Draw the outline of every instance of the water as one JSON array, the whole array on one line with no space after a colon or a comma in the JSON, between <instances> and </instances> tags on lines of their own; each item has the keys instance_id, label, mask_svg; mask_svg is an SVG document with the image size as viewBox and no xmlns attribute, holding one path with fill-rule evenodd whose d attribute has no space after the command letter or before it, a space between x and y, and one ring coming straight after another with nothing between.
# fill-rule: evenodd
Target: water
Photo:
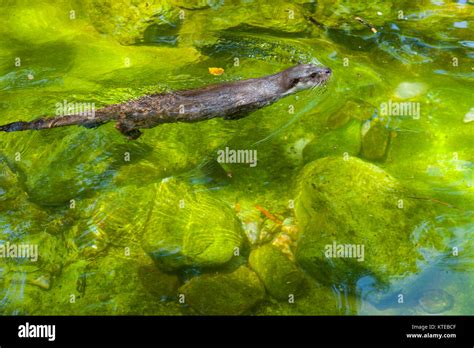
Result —
<instances>
[{"instance_id":1,"label":"water","mask_svg":"<svg viewBox=\"0 0 474 348\"><path fill-rule=\"evenodd\" d=\"M292 207L298 175L305 164L316 159L305 147L334 139L334 144L320 151L326 155L342 156L349 148L341 144L345 135L350 143L360 141L346 131L347 121L373 132L373 141L362 138L362 149L349 154L376 164L412 191L418 201L427 201L435 207L435 216L424 211L411 212L421 221L410 234L420 256L415 270L391 276L382 286L368 274L349 284L312 285L298 297L296 307L268 297L246 311L255 314L430 314L430 309L447 314L473 314L474 260L472 250L473 216L473 122L464 122L473 107L473 4L468 1L372 2L355 4L327 1L268 2L262 1L150 1L134 5L101 4L97 1L17 2L3 0L1 5L0 66L0 124L55 114L60 103L94 103L96 108L150 93L196 87L275 73L300 62L328 65L334 73L325 89L301 92L238 121L210 120L202 123L165 125L146 131L137 141L129 142L109 124L93 130L75 127L49 130L0 134L0 242L39 245L39 261L3 257L0 261L0 312L4 314L190 314L194 306L178 302L179 287L194 277L214 271L223 274L247 264L248 254L260 244L275 243L293 263L298 234L288 243L276 221L289 221L298 228ZM158 270L144 250L143 236L165 228L191 229L185 268ZM222 247L195 254L193 246L212 240L219 209L237 217L254 244L239 241L243 253L229 261ZM258 151L258 165L217 163L217 151L225 148ZM185 183L187 189L171 186L171 207L160 223L156 207L162 198L161 180ZM187 219L181 225L172 218L191 201L192 210L176 219ZM408 103L403 115L388 108L390 103ZM217 77L209 74L208 67L224 67L225 73ZM181 255L183 246L177 241L172 255ZM159 273L144 278L143 267ZM368 25L353 19L360 16Z\"/></svg>"}]
</instances>

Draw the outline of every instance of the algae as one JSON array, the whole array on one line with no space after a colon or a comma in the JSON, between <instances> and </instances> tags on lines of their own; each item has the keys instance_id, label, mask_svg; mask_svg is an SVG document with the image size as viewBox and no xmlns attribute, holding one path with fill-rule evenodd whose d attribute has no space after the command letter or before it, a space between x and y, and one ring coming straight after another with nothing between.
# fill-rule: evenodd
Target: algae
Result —
<instances>
[{"instance_id":1,"label":"algae","mask_svg":"<svg viewBox=\"0 0 474 348\"><path fill-rule=\"evenodd\" d=\"M244 266L242 266L234 272L229 274L203 275L193 278L178 291L184 295L186 305L187 304L198 313L208 315L237 315L244 314L264 298L265 292L264 288L257 275Z\"/></svg>"},{"instance_id":2,"label":"algae","mask_svg":"<svg viewBox=\"0 0 474 348\"><path fill-rule=\"evenodd\" d=\"M379 168L354 157L348 159L327 157L312 162L305 166L299 179L297 198L295 203L296 215L301 230L296 257L299 263L312 275L324 284L352 283L360 277L371 275L382 283L387 282L391 276L400 275L416 271L418 262L422 257L412 236L415 227L425 219L436 216L429 205L422 206L418 201L409 198L411 194L391 176ZM439 246L434 235L432 240L426 239L427 247ZM418 211L423 211L423 215L417 216ZM346 249L345 244L351 247Z\"/></svg>"},{"instance_id":3,"label":"algae","mask_svg":"<svg viewBox=\"0 0 474 348\"><path fill-rule=\"evenodd\" d=\"M303 274L281 251L274 247L267 244L252 251L249 257L249 266L255 271L262 281L269 294L274 297L281 300L288 300L291 296L295 296L304 291L305 287Z\"/></svg>"},{"instance_id":4,"label":"algae","mask_svg":"<svg viewBox=\"0 0 474 348\"><path fill-rule=\"evenodd\" d=\"M185 184L175 179L170 179L159 184L152 208L145 228L142 242L143 247L163 270L175 270L185 267L206 267L220 265L227 263L234 257L239 255L239 251L243 242L243 235L240 224L231 209L211 196L204 192L200 192Z\"/></svg>"},{"instance_id":5,"label":"algae","mask_svg":"<svg viewBox=\"0 0 474 348\"><path fill-rule=\"evenodd\" d=\"M0 313L7 315L30 314L126 315L239 314L273 315L422 314L442 310L442 314L472 314L473 261L472 254L473 167L472 124L463 122L472 108L472 4L464 2L414 1L389 2L301 1L163 1L67 1L3 2L0 6L0 117L3 123L55 115L56 102L94 102L96 108L151 94L273 74L299 62L328 65L334 73L327 87L299 93L233 123L219 119L193 124L170 124L150 129L135 143L123 138L111 124L92 130L75 127L34 132L9 133L0 135L0 243L30 243L38 245L39 261L10 258L0 259ZM325 258L321 251L332 242L364 244L364 261ZM258 163L255 169L240 163L217 163L217 151L226 147L258 151ZM420 115L382 115L382 105L390 102L418 103ZM296 261L291 260L294 243L282 229L289 228L297 238ZM254 208L258 205L289 226L281 225ZM400 290L407 296L405 307L392 302ZM225 68L222 76L209 75L208 67ZM187 294L185 304L179 303L179 287ZM286 274L296 274L294 283L285 284ZM371 126L366 134L359 131L367 121ZM377 33L358 20L356 16L373 26ZM295 292L293 304L285 294Z\"/></svg>"}]
</instances>

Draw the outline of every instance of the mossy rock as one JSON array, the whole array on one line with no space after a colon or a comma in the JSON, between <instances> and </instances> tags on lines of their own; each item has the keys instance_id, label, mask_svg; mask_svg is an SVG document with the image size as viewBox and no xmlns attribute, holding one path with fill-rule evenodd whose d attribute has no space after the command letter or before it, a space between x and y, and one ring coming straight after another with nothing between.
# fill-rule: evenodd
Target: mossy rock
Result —
<instances>
[{"instance_id":1,"label":"mossy rock","mask_svg":"<svg viewBox=\"0 0 474 348\"><path fill-rule=\"evenodd\" d=\"M7 164L2 156L0 156L0 207L5 209L12 205L14 202L22 199L26 199L27 195L22 191L19 180L17 175L15 175Z\"/></svg>"},{"instance_id":2,"label":"mossy rock","mask_svg":"<svg viewBox=\"0 0 474 348\"><path fill-rule=\"evenodd\" d=\"M390 175L376 166L353 157L347 159L327 157L307 164L299 177L295 210L298 223L301 230L296 255L297 260L303 268L321 282L326 284L356 281L359 277L370 274L380 281L385 281L391 276L417 271L417 261L423 258L419 252L421 244L435 243L436 236L427 237L423 242L413 240L412 233L417 224L434 215L427 206L420 206L419 201L409 199L410 194ZM348 245L364 249L364 258L353 257L348 253L339 257L329 254L335 242L337 246Z\"/></svg>"},{"instance_id":3,"label":"mossy rock","mask_svg":"<svg viewBox=\"0 0 474 348\"><path fill-rule=\"evenodd\" d=\"M134 184L138 186L144 186L161 181L162 178L179 175L199 167L210 153L215 153L215 148L221 148L232 135L226 129L227 125L216 119L205 122L189 124L185 123L164 124L159 127L146 131L143 139L143 143L136 147L130 147L124 150L130 153L130 161L121 166L115 175L113 180L115 184L120 186ZM120 159L124 158L122 152Z\"/></svg>"},{"instance_id":4,"label":"mossy rock","mask_svg":"<svg viewBox=\"0 0 474 348\"><path fill-rule=\"evenodd\" d=\"M340 299L332 287L321 285L309 276L305 276L306 290L288 301L277 301L275 300L267 301L256 309L255 315L272 316L319 315L338 315L351 313L356 314L357 312L356 308L349 311L347 307L349 307L356 302L354 297L349 294L346 296L347 302L341 306Z\"/></svg>"},{"instance_id":5,"label":"mossy rock","mask_svg":"<svg viewBox=\"0 0 474 348\"><path fill-rule=\"evenodd\" d=\"M390 141L390 132L384 124L380 122L372 123L366 123L369 125L368 130L366 130L362 138L361 155L366 159L373 161L383 161L386 157L386 156Z\"/></svg>"},{"instance_id":6,"label":"mossy rock","mask_svg":"<svg viewBox=\"0 0 474 348\"><path fill-rule=\"evenodd\" d=\"M177 290L179 287L180 283L179 279L176 275L162 272L154 264L141 266L138 270L139 278L144 288L152 295L156 298L163 301L175 299Z\"/></svg>"},{"instance_id":7,"label":"mossy rock","mask_svg":"<svg viewBox=\"0 0 474 348\"><path fill-rule=\"evenodd\" d=\"M0 307L0 315L33 315L37 313L43 315L42 309L43 309L42 303L44 300L44 295L45 291L36 286L26 283L25 271L20 271L12 273L5 273L3 265L1 266L2 272L0 275L0 285L2 285L0 291L3 301Z\"/></svg>"},{"instance_id":8,"label":"mossy rock","mask_svg":"<svg viewBox=\"0 0 474 348\"><path fill-rule=\"evenodd\" d=\"M176 35L177 28L180 24L179 13L179 9L171 5L169 1L155 0L141 1L133 0L125 2L89 0L84 5L85 14L89 17L94 27L101 33L109 35L116 39L120 44L129 45L142 41L151 25L155 28L154 36L168 37Z\"/></svg>"},{"instance_id":9,"label":"mossy rock","mask_svg":"<svg viewBox=\"0 0 474 348\"><path fill-rule=\"evenodd\" d=\"M180 43L191 44L197 46L213 44L218 40L218 36L224 31L235 32L241 32L255 33L261 35L266 33L271 34L274 39L279 36L291 36L300 37L309 34L313 28L313 24L306 19L304 12L300 6L284 1L274 1L270 7L265 2L259 3L255 1L252 5L252 11L249 7L238 2L231 3L222 1L211 7L192 11L186 11L186 19L182 21L182 25L180 31ZM262 23L262 18L266 19ZM215 15L218 11L219 15Z\"/></svg>"},{"instance_id":10,"label":"mossy rock","mask_svg":"<svg viewBox=\"0 0 474 348\"><path fill-rule=\"evenodd\" d=\"M243 242L243 233L240 222L236 217L233 210L223 202L212 197L198 186L192 187L174 178L163 182L157 186L154 204L149 213L149 219L145 227L142 243L143 248L155 261L160 268L166 271L172 271L187 267L211 267L225 264L238 254Z\"/></svg>"},{"instance_id":11,"label":"mossy rock","mask_svg":"<svg viewBox=\"0 0 474 348\"><path fill-rule=\"evenodd\" d=\"M327 126L331 129L337 129L342 127L348 123L351 120L352 116L351 114L353 110L343 109L342 108L334 112L330 115L329 116L327 120Z\"/></svg>"},{"instance_id":12,"label":"mossy rock","mask_svg":"<svg viewBox=\"0 0 474 348\"><path fill-rule=\"evenodd\" d=\"M277 248L269 244L266 244L252 251L249 258L249 265L257 274L264 284L268 293L275 298L281 300L287 300L291 297L304 291L305 285L303 273L298 269L294 263Z\"/></svg>"},{"instance_id":13,"label":"mossy rock","mask_svg":"<svg viewBox=\"0 0 474 348\"><path fill-rule=\"evenodd\" d=\"M49 308L43 308L37 313L52 315L64 314L75 315L177 315L181 314L179 307L175 301L165 302L163 300L171 300L176 289L179 285L176 277L155 273L151 273L144 277L143 270L149 267L154 267L152 261L144 253L132 256L126 256L121 249L109 249L108 254L97 257L93 261L81 260L68 264L63 270L48 293L47 302Z\"/></svg>"},{"instance_id":14,"label":"mossy rock","mask_svg":"<svg viewBox=\"0 0 474 348\"><path fill-rule=\"evenodd\" d=\"M59 206L68 207L71 199L87 198L93 195L97 189L103 188L112 182L120 187L132 184L139 186L143 186L158 182L161 178L187 170L196 166L214 144L202 141L200 146L193 145L187 134L192 128L186 127L175 130L170 130L163 136L168 144L157 143L158 150L151 146L149 141L141 141L131 142L114 130L112 124L92 130L76 128L43 131L44 140L38 135L36 136L44 142L36 146L37 154L25 153L19 162L11 160L13 170L25 178L24 185L31 201L43 206ZM56 131L64 132L64 136L48 143L46 137ZM180 138L188 138L179 142L179 146L170 146Z\"/></svg>"},{"instance_id":15,"label":"mossy rock","mask_svg":"<svg viewBox=\"0 0 474 348\"><path fill-rule=\"evenodd\" d=\"M356 156L359 154L361 145L360 126L360 122L356 120L352 120L341 128L329 131L319 138L316 138L306 145L303 151L303 158L305 163L307 163L318 158L330 156L342 156L346 154L350 156Z\"/></svg>"},{"instance_id":16,"label":"mossy rock","mask_svg":"<svg viewBox=\"0 0 474 348\"><path fill-rule=\"evenodd\" d=\"M13 238L18 238L43 231L54 235L62 231L67 228L66 223L58 218L61 214L55 214L42 208L36 204L30 201L30 197L24 189L24 185L21 176L11 170L9 166L6 162L0 162L0 211L3 213L0 219L0 239L10 240ZM4 159L0 155L0 161Z\"/></svg>"},{"instance_id":17,"label":"mossy rock","mask_svg":"<svg viewBox=\"0 0 474 348\"><path fill-rule=\"evenodd\" d=\"M246 313L260 301L264 299L265 293L264 287L257 275L246 267L242 266L234 272L229 274L205 274L192 279L179 289L180 294L184 294L185 303L198 313L206 315L240 315Z\"/></svg>"},{"instance_id":18,"label":"mossy rock","mask_svg":"<svg viewBox=\"0 0 474 348\"><path fill-rule=\"evenodd\" d=\"M61 205L67 208L70 200L80 195L86 194L107 181L111 174L110 167L114 160L109 151L114 143L111 139L104 139L103 134L98 130L89 131L85 130L79 131L71 129L69 130L59 130L64 132L64 136L49 143L45 142L49 133L43 133L44 143L38 144L36 148L37 152L33 154L26 153L22 156L21 161L15 162L15 170L26 178L24 184L30 200L40 205L47 206ZM108 149L104 148L106 143L110 144Z\"/></svg>"},{"instance_id":19,"label":"mossy rock","mask_svg":"<svg viewBox=\"0 0 474 348\"><path fill-rule=\"evenodd\" d=\"M29 247L29 257L23 258L10 256L0 258L0 297L4 300L0 307L0 313L7 315L29 315L40 314L44 315L48 305L45 298L55 282L54 279L60 271L67 259L68 255L68 251L63 240L46 232L38 232L24 235L16 239L14 233L7 237L0 235L0 239L9 244L18 246L25 245ZM1 229L3 233L9 233L8 228L6 231L0 223Z\"/></svg>"},{"instance_id":20,"label":"mossy rock","mask_svg":"<svg viewBox=\"0 0 474 348\"><path fill-rule=\"evenodd\" d=\"M337 129L342 127L352 119L363 121L370 119L373 115L377 107L365 100L357 98L352 98L347 100L344 104L329 116L326 123L327 127L333 129ZM367 80L372 80L372 75L367 76ZM378 83L381 81L377 81Z\"/></svg>"},{"instance_id":21,"label":"mossy rock","mask_svg":"<svg viewBox=\"0 0 474 348\"><path fill-rule=\"evenodd\" d=\"M368 2L352 2L350 4L343 0L324 0L318 2L315 18L320 22L326 26L333 28L358 29L365 28L364 25L354 20L354 17L359 16L371 24L376 26L383 25L388 18L396 19L396 12L391 9L393 5L391 1L380 1L380 0ZM383 16L378 15L377 12L382 12Z\"/></svg>"},{"instance_id":22,"label":"mossy rock","mask_svg":"<svg viewBox=\"0 0 474 348\"><path fill-rule=\"evenodd\" d=\"M73 209L67 209L67 217L75 221L69 236L81 254L88 257L101 253L110 245L122 245L130 250L131 255L135 255L138 250L142 251L141 244L141 239L155 196L155 185L142 186L128 185L121 187L116 187L112 190L103 191L96 197L77 200Z\"/></svg>"}]
</instances>

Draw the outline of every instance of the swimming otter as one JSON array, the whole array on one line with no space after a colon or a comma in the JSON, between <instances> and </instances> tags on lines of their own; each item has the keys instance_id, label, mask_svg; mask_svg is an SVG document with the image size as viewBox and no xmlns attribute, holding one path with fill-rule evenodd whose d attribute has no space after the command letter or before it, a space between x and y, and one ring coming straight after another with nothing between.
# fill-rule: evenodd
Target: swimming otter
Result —
<instances>
[{"instance_id":1,"label":"swimming otter","mask_svg":"<svg viewBox=\"0 0 474 348\"><path fill-rule=\"evenodd\" d=\"M97 110L93 117L84 115L71 115L53 118L41 118L28 122L20 121L0 126L0 130L5 132L46 129L50 128L74 125L81 125L88 128L94 128L111 121L116 121L116 128L130 139L137 139L141 134L140 128L152 128L163 123L182 122L196 122L218 117L222 117L227 120L233 120L241 118L256 110L273 103L283 97L302 90L317 87L326 82L331 74L331 69L324 67L320 67L310 64L304 64L295 66L276 74L264 77L212 85L198 89L168 93L143 96L138 99L119 104L110 105Z\"/></svg>"}]
</instances>

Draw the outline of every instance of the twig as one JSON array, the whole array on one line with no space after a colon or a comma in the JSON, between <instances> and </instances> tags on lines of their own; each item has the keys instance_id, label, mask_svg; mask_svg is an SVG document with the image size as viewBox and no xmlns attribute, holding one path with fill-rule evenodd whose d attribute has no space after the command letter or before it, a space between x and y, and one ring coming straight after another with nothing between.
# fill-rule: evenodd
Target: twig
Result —
<instances>
[{"instance_id":1,"label":"twig","mask_svg":"<svg viewBox=\"0 0 474 348\"><path fill-rule=\"evenodd\" d=\"M356 16L355 18L354 16L354 19L363 24L367 26L373 33L377 33L377 29L372 25L360 17Z\"/></svg>"},{"instance_id":2,"label":"twig","mask_svg":"<svg viewBox=\"0 0 474 348\"><path fill-rule=\"evenodd\" d=\"M319 27L325 29L325 26L321 23L314 19L314 18L310 16L306 18L308 19L308 20Z\"/></svg>"},{"instance_id":3,"label":"twig","mask_svg":"<svg viewBox=\"0 0 474 348\"><path fill-rule=\"evenodd\" d=\"M282 224L282 221L276 217L264 208L257 204L256 206L255 204L255 208L258 210L268 218L278 224Z\"/></svg>"},{"instance_id":4,"label":"twig","mask_svg":"<svg viewBox=\"0 0 474 348\"><path fill-rule=\"evenodd\" d=\"M408 196L408 198L423 200L428 200L433 202L436 203L447 206L451 208L454 208L462 211L464 210L460 208L451 204L429 197L424 197Z\"/></svg>"}]
</instances>

